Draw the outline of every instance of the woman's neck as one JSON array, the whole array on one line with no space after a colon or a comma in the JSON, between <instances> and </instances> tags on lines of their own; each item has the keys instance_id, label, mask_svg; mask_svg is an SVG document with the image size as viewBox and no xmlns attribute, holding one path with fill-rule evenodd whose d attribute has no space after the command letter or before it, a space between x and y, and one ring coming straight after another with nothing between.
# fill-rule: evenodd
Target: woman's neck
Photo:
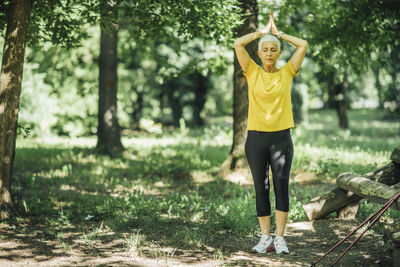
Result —
<instances>
[{"instance_id":1,"label":"woman's neck","mask_svg":"<svg viewBox=\"0 0 400 267\"><path fill-rule=\"evenodd\" d=\"M278 71L278 69L274 66L276 65L263 65L263 70L264 68L265 72L269 73L273 73Z\"/></svg>"}]
</instances>

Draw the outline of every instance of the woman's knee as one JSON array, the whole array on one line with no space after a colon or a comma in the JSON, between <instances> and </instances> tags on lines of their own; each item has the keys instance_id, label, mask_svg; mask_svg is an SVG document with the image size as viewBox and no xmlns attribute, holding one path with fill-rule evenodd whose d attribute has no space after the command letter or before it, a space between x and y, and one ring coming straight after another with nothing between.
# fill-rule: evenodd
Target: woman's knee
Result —
<instances>
[{"instance_id":1,"label":"woman's knee","mask_svg":"<svg viewBox=\"0 0 400 267\"><path fill-rule=\"evenodd\" d=\"M288 212L289 210L289 198L285 199L281 198L282 199L277 198L276 201L276 210L282 211L284 212Z\"/></svg>"}]
</instances>

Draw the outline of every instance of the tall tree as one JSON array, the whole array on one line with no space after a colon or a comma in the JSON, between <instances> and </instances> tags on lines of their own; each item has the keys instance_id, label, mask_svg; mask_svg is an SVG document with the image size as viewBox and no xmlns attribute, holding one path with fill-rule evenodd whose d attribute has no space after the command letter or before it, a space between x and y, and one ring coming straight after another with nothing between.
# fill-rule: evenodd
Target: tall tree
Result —
<instances>
[{"instance_id":1,"label":"tall tree","mask_svg":"<svg viewBox=\"0 0 400 267\"><path fill-rule=\"evenodd\" d=\"M247 83L242 70L236 57L234 59L234 74L233 78L234 82L233 103L233 141L230 153L228 157L223 164L222 171L231 170L246 163L245 162L244 146L247 134L246 126L247 128L248 102L248 96ZM234 34L235 37L239 37L245 34L256 31L258 26L258 8L256 0L239 0L242 13L242 17L244 18L244 23L236 28ZM251 42L246 48L252 58L256 58L257 46L257 42Z\"/></svg>"},{"instance_id":2,"label":"tall tree","mask_svg":"<svg viewBox=\"0 0 400 267\"><path fill-rule=\"evenodd\" d=\"M397 114L397 117L400 117L400 43L398 38L391 48L390 54L390 58L388 61L387 71L392 78L385 95L385 100L392 102L389 105L388 111L394 114ZM400 22L399 24L399 31L400 29Z\"/></svg>"},{"instance_id":3,"label":"tall tree","mask_svg":"<svg viewBox=\"0 0 400 267\"><path fill-rule=\"evenodd\" d=\"M18 121L19 102L21 90L21 85L23 73L23 66L28 29L29 22L32 4L32 0L22 0L18 1L11 1L9 8L5 38L0 78L0 213L1 219L8 218L10 209L12 207L11 188L12 175L16 141L16 133Z\"/></svg>"},{"instance_id":4,"label":"tall tree","mask_svg":"<svg viewBox=\"0 0 400 267\"><path fill-rule=\"evenodd\" d=\"M99 152L111 155L115 155L123 151L124 148L121 142L120 129L117 114L117 87L118 83L117 66L117 51L118 29L118 25L112 24L108 31L102 28L101 31L100 46L99 69L99 87L98 120L98 132L97 130L98 141L96 149ZM112 14L116 20L117 14L117 4L115 1L107 2L105 3Z\"/></svg>"},{"instance_id":5,"label":"tall tree","mask_svg":"<svg viewBox=\"0 0 400 267\"><path fill-rule=\"evenodd\" d=\"M204 75L198 71L196 71L192 76L196 82L196 87L194 91L195 96L192 107L193 107L193 124L197 126L204 126L204 121L202 117L201 118L201 113L204 107L206 102L206 98L208 87L208 81L209 77Z\"/></svg>"},{"instance_id":6,"label":"tall tree","mask_svg":"<svg viewBox=\"0 0 400 267\"><path fill-rule=\"evenodd\" d=\"M33 45L47 41L71 46L77 43L84 35L80 29L79 25L96 19L91 10L91 3L76 1L65 1L25 0L11 1L0 1L0 27L6 29L0 78L0 198L0 210L1 220L10 216L10 209L13 205L11 192L12 178L12 174L15 152L16 136L23 69L25 50L26 45L28 41ZM80 8L76 8L78 4Z\"/></svg>"}]
</instances>

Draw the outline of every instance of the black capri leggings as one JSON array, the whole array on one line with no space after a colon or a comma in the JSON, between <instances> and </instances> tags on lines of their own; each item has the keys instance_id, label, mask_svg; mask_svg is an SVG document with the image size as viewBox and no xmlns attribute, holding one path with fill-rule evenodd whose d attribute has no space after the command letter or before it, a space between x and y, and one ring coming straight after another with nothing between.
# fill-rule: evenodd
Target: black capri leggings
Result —
<instances>
[{"instance_id":1,"label":"black capri leggings","mask_svg":"<svg viewBox=\"0 0 400 267\"><path fill-rule=\"evenodd\" d=\"M269 166L271 166L274 188L276 209L285 212L289 212L289 178L293 154L293 145L289 129L281 131L271 132L248 131L248 134L245 146L245 151L254 182L256 198L257 217L268 216L271 214L269 195Z\"/></svg>"}]
</instances>

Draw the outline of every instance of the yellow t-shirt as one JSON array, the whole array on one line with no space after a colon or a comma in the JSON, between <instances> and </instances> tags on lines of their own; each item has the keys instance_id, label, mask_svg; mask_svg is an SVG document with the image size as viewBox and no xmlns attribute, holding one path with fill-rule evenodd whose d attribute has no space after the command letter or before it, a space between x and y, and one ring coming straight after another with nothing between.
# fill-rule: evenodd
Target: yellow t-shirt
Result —
<instances>
[{"instance_id":1,"label":"yellow t-shirt","mask_svg":"<svg viewBox=\"0 0 400 267\"><path fill-rule=\"evenodd\" d=\"M296 74L290 60L278 72L272 73L267 73L258 65L252 60L247 70L248 71L243 73L247 80L248 86L248 96L249 100L248 119L247 129L252 130L268 132L278 131L293 128L294 124L291 101L291 84L293 79Z\"/></svg>"}]
</instances>

